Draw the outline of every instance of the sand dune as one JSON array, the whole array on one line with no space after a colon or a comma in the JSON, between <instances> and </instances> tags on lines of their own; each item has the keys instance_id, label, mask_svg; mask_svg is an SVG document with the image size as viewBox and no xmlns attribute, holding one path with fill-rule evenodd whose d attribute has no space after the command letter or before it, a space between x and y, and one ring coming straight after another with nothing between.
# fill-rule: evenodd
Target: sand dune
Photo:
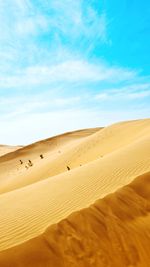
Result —
<instances>
[{"instance_id":1,"label":"sand dune","mask_svg":"<svg viewBox=\"0 0 150 267\"><path fill-rule=\"evenodd\" d=\"M13 152L23 147L19 146L12 146L4 145L0 145L0 157L11 152Z\"/></svg>"},{"instance_id":2,"label":"sand dune","mask_svg":"<svg viewBox=\"0 0 150 267\"><path fill-rule=\"evenodd\" d=\"M39 180L45 178L45 176L39 178L39 169L40 173L46 172L46 166L48 170L49 163L54 159L59 157L60 154L64 153L64 151L71 147L73 147L83 139L87 137L100 130L102 128L90 128L92 129L87 129L71 132L66 133L61 135L37 142L35 143L1 157L0 158L0 193L6 191L10 190L14 188L14 184L16 184L16 187L19 187L19 182L21 179L25 186L26 185ZM34 163L33 168L27 168L29 159ZM43 162L40 157L41 153L44 157ZM20 165L20 159L24 163ZM9 188L7 188L8 182L9 184ZM6 189L3 190L4 186ZM6 187L5 186L6 182ZM12 188L11 187L12 184Z\"/></svg>"},{"instance_id":3,"label":"sand dune","mask_svg":"<svg viewBox=\"0 0 150 267\"><path fill-rule=\"evenodd\" d=\"M57 224L50 227L41 235L19 246L12 248L0 253L0 266L7 267L17 267L26 266L30 267L34 266L39 267L43 266L60 267L93 267L104 267L108 266L121 267L133 266L142 267L148 267L150 262L149 246L150 244L150 172L135 179L132 183L113 194L109 195L103 199L96 202L88 208L72 214L67 218Z\"/></svg>"},{"instance_id":4,"label":"sand dune","mask_svg":"<svg viewBox=\"0 0 150 267\"><path fill-rule=\"evenodd\" d=\"M95 132L87 137L80 139L75 143L74 142L62 148L57 146L53 154L46 145L46 149L49 151L45 155L45 159L41 161L39 157L40 152L44 150L45 146L45 142L40 143L40 149L35 153L33 152L32 147L37 151L38 143L31 146L30 153L26 152L24 156L20 157L26 162L30 158L34 164L33 168L26 170L24 165L20 166L18 157L12 160L8 160L8 157L4 157L0 159L0 173L3 173L0 176L0 191L1 193L5 192L24 186L28 185L35 182L61 173L66 172L68 166L72 169L87 164L92 161L103 158L110 154L114 151L115 152L120 149L131 143L135 140L149 136L150 128L150 121L148 118L147 120L143 120L128 122L118 123ZM25 148L19 152L23 153L27 150ZM10 157L14 156L14 152ZM5 162L1 162L1 160L5 160ZM13 174L13 180L11 179ZM9 168L6 167L9 165Z\"/></svg>"},{"instance_id":5,"label":"sand dune","mask_svg":"<svg viewBox=\"0 0 150 267\"><path fill-rule=\"evenodd\" d=\"M0 254L0 266L94 266L147 266L148 254L142 247L150 244L147 239L150 239L148 210L149 204L148 192L149 188L149 174L140 177L131 183L137 176L150 172L150 119L118 123L102 129L100 128L78 131L61 135L56 137L41 141L0 157L0 251L7 250ZM33 162L33 166L25 168L29 159ZM68 218L73 212L77 212ZM97 226L94 235L93 230ZM117 260L117 252L120 255ZM23 163L18 162L21 158ZM19 258L18 263L15 257ZM42 153L43 158L39 158ZM108 260L106 256L108 250ZM70 169L68 172L67 165Z\"/></svg>"}]
</instances>

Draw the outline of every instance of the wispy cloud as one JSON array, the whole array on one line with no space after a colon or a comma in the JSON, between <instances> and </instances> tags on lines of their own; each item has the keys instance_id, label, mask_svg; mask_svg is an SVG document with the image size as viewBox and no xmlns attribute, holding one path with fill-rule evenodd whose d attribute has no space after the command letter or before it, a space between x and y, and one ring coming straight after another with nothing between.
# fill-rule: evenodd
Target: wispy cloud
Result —
<instances>
[{"instance_id":1,"label":"wispy cloud","mask_svg":"<svg viewBox=\"0 0 150 267\"><path fill-rule=\"evenodd\" d=\"M98 40L103 43L107 41L107 25L108 23L106 13L102 10L98 12L94 9L90 0L85 2L80 0L76 1L65 0L63 1L54 0L50 1L45 0L43 1L39 0L36 7L34 1L28 0L15 0L12 2L7 0L0 2L0 22L1 26L0 33L0 50L1 48L0 61L1 69L6 70L1 66L6 64L6 60L13 69L17 69L17 66L30 65L32 60L34 64L38 62L42 65L42 62L47 60L52 62L56 56L56 55L61 54L61 60L66 61L66 49L72 56L73 60L76 60L77 53L81 58L81 54L87 56L89 51L94 47Z\"/></svg>"},{"instance_id":2,"label":"wispy cloud","mask_svg":"<svg viewBox=\"0 0 150 267\"><path fill-rule=\"evenodd\" d=\"M129 70L117 67L110 67L104 64L92 64L86 61L75 61L67 61L59 64L47 66L32 66L22 70L16 71L16 74L11 76L4 76L6 75L0 77L0 85L2 88L13 87L19 87L27 85L35 85L50 84L56 82L79 82L98 81L117 82L132 79L136 76L136 72Z\"/></svg>"},{"instance_id":3,"label":"wispy cloud","mask_svg":"<svg viewBox=\"0 0 150 267\"><path fill-rule=\"evenodd\" d=\"M113 87L109 89L103 90L99 93L95 95L94 94L94 99L99 101L108 100L116 100L120 99L125 100L140 99L148 97L150 97L150 83L146 83L138 84L132 83L134 84L126 86L115 88L117 89L113 88Z\"/></svg>"},{"instance_id":4,"label":"wispy cloud","mask_svg":"<svg viewBox=\"0 0 150 267\"><path fill-rule=\"evenodd\" d=\"M9 118L10 119L14 118L18 116L22 116L24 114L33 114L38 112L39 113L44 113L48 111L60 110L64 110L69 109L75 107L79 107L79 106L81 102L81 97L79 96L75 96L71 97L69 96L63 97L55 95L52 95L51 92L47 92L47 93L43 95L42 93L37 94L36 96L32 95L26 95L15 97L4 97L0 99L0 107L1 119L5 120Z\"/></svg>"},{"instance_id":5,"label":"wispy cloud","mask_svg":"<svg viewBox=\"0 0 150 267\"><path fill-rule=\"evenodd\" d=\"M109 123L116 120L132 118L130 114L134 114L133 118L137 117L141 117L150 112L148 102L150 95L150 90L149 77L143 74L142 69L132 67L126 60L117 61L118 55L124 55L125 59L128 55L127 50L125 54L120 46L120 41L114 33L114 27L110 35L110 30L112 19L103 1L96 0L92 1L86 0L78 0L74 1L70 0L12 0L0 1L0 114L1 128L6 129L0 132L0 143L4 140L8 133L8 138L14 139L20 143L28 142L32 134L34 140L36 139L36 131L40 132L37 137L41 138L45 136L41 133L48 130L48 135L72 129L75 122L75 128L95 126L104 124L100 118L105 117L104 122ZM20 137L17 133L17 124L19 129L29 127L29 131L21 135L24 142L21 141ZM49 124L53 125L55 131L51 131ZM43 124L40 129L39 122L40 118ZM12 138L9 134L14 128ZM35 121L35 129L33 129L33 121ZM141 103L142 109L137 109ZM113 57L112 48L116 57ZM117 46L112 42L116 40ZM124 36L121 31L121 39ZM21 127L25 123L25 127ZM119 29L119 22L117 26Z\"/></svg>"},{"instance_id":6,"label":"wispy cloud","mask_svg":"<svg viewBox=\"0 0 150 267\"><path fill-rule=\"evenodd\" d=\"M17 35L21 35L21 37L25 37L27 35L33 36L34 35L39 34L39 32L48 30L48 23L47 19L43 16L40 16L40 15L33 18L26 18L22 20L17 23L16 22L15 28L15 32L16 30Z\"/></svg>"},{"instance_id":7,"label":"wispy cloud","mask_svg":"<svg viewBox=\"0 0 150 267\"><path fill-rule=\"evenodd\" d=\"M94 99L99 101L100 99L100 101L103 100L101 101L106 100L109 98L109 94L107 93L100 93L95 95L94 94Z\"/></svg>"},{"instance_id":8,"label":"wispy cloud","mask_svg":"<svg viewBox=\"0 0 150 267\"><path fill-rule=\"evenodd\" d=\"M139 99L143 98L150 97L150 91L144 91L142 92L132 93L128 95L128 98L133 99Z\"/></svg>"}]
</instances>

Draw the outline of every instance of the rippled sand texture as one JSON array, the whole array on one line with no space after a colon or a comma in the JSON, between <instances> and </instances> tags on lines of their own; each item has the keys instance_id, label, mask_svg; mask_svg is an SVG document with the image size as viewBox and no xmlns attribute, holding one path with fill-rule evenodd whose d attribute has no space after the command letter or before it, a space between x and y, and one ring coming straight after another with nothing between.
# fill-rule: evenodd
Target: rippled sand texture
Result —
<instances>
[{"instance_id":1,"label":"rippled sand texture","mask_svg":"<svg viewBox=\"0 0 150 267\"><path fill-rule=\"evenodd\" d=\"M149 266L150 256L149 252L150 242L150 219L149 215L150 205L150 119L119 123L102 129L84 130L66 134L36 143L0 157L0 251L0 266L71 266L130 266ZM26 169L25 167L29 158L34 165ZM21 158L23 164L18 163ZM40 154L44 155L42 160Z\"/></svg>"}]
</instances>

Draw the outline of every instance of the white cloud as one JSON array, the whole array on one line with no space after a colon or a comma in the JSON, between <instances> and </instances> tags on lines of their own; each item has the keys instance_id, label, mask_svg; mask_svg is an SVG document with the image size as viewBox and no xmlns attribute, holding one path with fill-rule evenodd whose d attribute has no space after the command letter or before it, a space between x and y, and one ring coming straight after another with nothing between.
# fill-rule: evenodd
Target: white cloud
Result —
<instances>
[{"instance_id":1,"label":"white cloud","mask_svg":"<svg viewBox=\"0 0 150 267\"><path fill-rule=\"evenodd\" d=\"M106 100L108 98L108 94L106 93L98 93L100 94L96 94L94 97L94 99L99 100Z\"/></svg>"},{"instance_id":2,"label":"white cloud","mask_svg":"<svg viewBox=\"0 0 150 267\"><path fill-rule=\"evenodd\" d=\"M65 97L57 96L57 94L53 95L49 92L45 93L47 94L41 93L37 94L36 96L32 95L26 95L15 97L4 97L0 99L0 112L3 118L3 120L14 119L14 118L23 114L36 113L40 111L41 112L46 112L46 110L59 110L63 108L63 110L68 109L75 106L77 107L80 103L81 99L81 97L77 96L73 96L71 97L67 96Z\"/></svg>"},{"instance_id":3,"label":"white cloud","mask_svg":"<svg viewBox=\"0 0 150 267\"><path fill-rule=\"evenodd\" d=\"M115 89L114 88L102 90L101 91L99 94L94 95L93 99L100 101L103 100L115 100L122 99L126 100L141 99L150 96L150 83L134 84L127 86L119 87Z\"/></svg>"},{"instance_id":4,"label":"white cloud","mask_svg":"<svg viewBox=\"0 0 150 267\"><path fill-rule=\"evenodd\" d=\"M22 14L20 15L25 15L28 11L29 8L31 8L31 1L29 0L13 0L13 4L16 9Z\"/></svg>"},{"instance_id":5,"label":"white cloud","mask_svg":"<svg viewBox=\"0 0 150 267\"><path fill-rule=\"evenodd\" d=\"M129 95L127 97L131 99L139 99L144 98L150 96L150 91L142 91L144 92L139 92L127 94Z\"/></svg>"},{"instance_id":6,"label":"white cloud","mask_svg":"<svg viewBox=\"0 0 150 267\"><path fill-rule=\"evenodd\" d=\"M104 70L99 71L96 65L94 69L94 64L90 66L88 62L76 60L77 58L81 58L80 52L80 45L84 47L85 45L85 52L91 50L95 41L99 37L102 42L107 39L107 21L106 14L104 14L103 9L99 14L94 10L89 0L84 6L81 1L72 1L68 0L60 1L56 0L48 1L50 0L39 1L40 5L35 6L32 0L17 0L11 1L7 0L5 1L0 1L0 22L1 26L0 35L1 42L0 65L1 74L0 81L0 85L2 88L11 87L20 87L28 85L46 84L57 79L60 81L64 80L69 81L82 81L89 77L88 80L92 81L105 79L104 74ZM49 41L49 47L42 47L44 41L41 38L39 43L35 41L35 35L43 35L43 31L47 33L46 40L46 45ZM57 58L61 59L61 63L55 66L48 66L47 62L58 62ZM32 65L38 64L40 65L31 67L18 72L19 67ZM33 71L37 72L38 78L29 73L30 69L36 69ZM69 38L70 41L65 45L63 45L65 38ZM74 50L72 44L78 48ZM68 58L73 58L69 61L67 61ZM83 12L86 8L87 12ZM67 55L71 53L71 57ZM5 75L1 76L3 72ZM10 73L16 73L13 75ZM98 79L98 74L100 78Z\"/></svg>"},{"instance_id":7,"label":"white cloud","mask_svg":"<svg viewBox=\"0 0 150 267\"><path fill-rule=\"evenodd\" d=\"M39 32L48 30L48 20L43 16L35 16L37 17L33 17L25 18L20 21L16 23L16 25L15 29L17 34L24 36L30 34L32 34L32 36L39 33Z\"/></svg>"},{"instance_id":8,"label":"white cloud","mask_svg":"<svg viewBox=\"0 0 150 267\"><path fill-rule=\"evenodd\" d=\"M71 60L56 65L47 67L41 66L36 66L30 67L26 69L25 74L30 77L41 77L49 79L51 81L64 81L68 82L83 81L115 81L117 78L117 81L129 79L134 77L137 74L133 71L131 71L126 69L115 67L110 67L103 64L93 64L86 61L80 60Z\"/></svg>"},{"instance_id":9,"label":"white cloud","mask_svg":"<svg viewBox=\"0 0 150 267\"><path fill-rule=\"evenodd\" d=\"M143 90L147 90L150 89L150 83L149 83L143 82L145 83L135 83L121 87L121 89L120 87L118 91L118 88L113 88L112 87L111 92L115 93L118 92L123 93L130 92L134 92Z\"/></svg>"},{"instance_id":10,"label":"white cloud","mask_svg":"<svg viewBox=\"0 0 150 267\"><path fill-rule=\"evenodd\" d=\"M8 30L7 38L10 33L10 29L11 27L11 32L15 32L19 35L23 35L27 36L29 34L31 39L31 34L36 34L49 29L50 32L54 30L60 37L63 34L74 40L78 37L82 39L83 37L87 37L87 42L90 37L93 38L101 38L101 41L106 41L107 37L107 22L106 15L102 10L100 14L96 12L89 1L84 5L81 0L74 1L66 0L62 1L54 0L49 1L45 0L44 1L40 1L40 5L35 6L33 2L29 0L14 0L12 1L7 0L3 1L0 1L1 13L0 11L1 16L0 21L5 27L5 31L1 30L1 34L3 37ZM47 14L50 12L50 15Z\"/></svg>"},{"instance_id":11,"label":"white cloud","mask_svg":"<svg viewBox=\"0 0 150 267\"><path fill-rule=\"evenodd\" d=\"M104 10L98 11L92 7L92 1L84 1L84 6L81 0L71 1L73 0L39 0L35 7L35 1L27 0L0 0L0 22L1 26L0 33L0 94L5 97L1 97L0 102L1 125L0 138L0 143L27 143L65 131L80 128L98 126L120 120L126 119L139 118L148 114L148 110L126 110L126 105L119 110L118 105L124 103L123 99L132 103L137 103L139 99L143 99L150 96L150 84L142 82L136 71L116 66L109 66L102 62L92 63L91 59L85 60L94 46L100 43L110 44L107 27L109 22ZM117 112L113 110L113 105L105 105L106 100L115 101ZM119 87L120 82L129 83L131 85ZM111 87L110 89L102 90L102 85ZM100 110L101 105L106 106L105 110ZM5 89L12 89L11 95ZM95 96L94 92L98 90L99 85L99 92ZM139 82L140 79L141 84L134 84ZM147 81L144 77L142 81ZM140 103L144 105L144 101Z\"/></svg>"},{"instance_id":12,"label":"white cloud","mask_svg":"<svg viewBox=\"0 0 150 267\"><path fill-rule=\"evenodd\" d=\"M133 71L117 67L110 67L103 64L92 64L85 61L81 61L71 60L59 64L48 66L35 66L29 67L21 71L16 72L16 75L10 76L4 76L0 77L0 87L19 87L27 85L35 85L50 84L53 82L97 82L101 81L114 82L118 82L131 79L135 77L136 73Z\"/></svg>"},{"instance_id":13,"label":"white cloud","mask_svg":"<svg viewBox=\"0 0 150 267\"><path fill-rule=\"evenodd\" d=\"M72 105L77 104L80 102L81 98L79 97L67 97L65 98L56 98L53 100L52 101L52 106L57 107L55 108L60 107L67 106L67 107Z\"/></svg>"}]
</instances>

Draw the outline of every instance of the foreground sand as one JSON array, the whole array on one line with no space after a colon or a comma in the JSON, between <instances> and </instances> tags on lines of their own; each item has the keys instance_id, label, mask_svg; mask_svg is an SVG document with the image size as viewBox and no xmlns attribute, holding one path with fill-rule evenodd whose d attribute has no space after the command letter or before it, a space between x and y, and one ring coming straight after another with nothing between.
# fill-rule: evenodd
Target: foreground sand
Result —
<instances>
[{"instance_id":1,"label":"foreground sand","mask_svg":"<svg viewBox=\"0 0 150 267\"><path fill-rule=\"evenodd\" d=\"M150 246L149 217L149 174L142 174L150 172L150 119L119 123L102 129L95 129L79 131L52 138L36 143L0 157L0 251L0 266L120 266L147 266L149 256L145 247ZM139 175L143 175L127 187L123 187L130 183ZM29 158L32 162L33 166L26 168ZM121 191L113 193L121 187ZM72 212L76 213L67 218ZM95 205L89 206L98 200ZM23 165L18 161L22 159ZM107 196L110 192L115 194ZM26 240L31 240L22 245ZM42 153L43 159L39 158Z\"/></svg>"},{"instance_id":2,"label":"foreground sand","mask_svg":"<svg viewBox=\"0 0 150 267\"><path fill-rule=\"evenodd\" d=\"M109 195L103 199L98 201L88 208L72 214L67 218L57 224L50 227L41 235L21 245L0 253L0 266L7 267L33 266L40 267L44 266L75 267L104 267L108 266L121 267L133 266L142 267L148 267L150 263L149 244L150 246L150 172L135 179L132 183L113 194Z\"/></svg>"}]
</instances>

